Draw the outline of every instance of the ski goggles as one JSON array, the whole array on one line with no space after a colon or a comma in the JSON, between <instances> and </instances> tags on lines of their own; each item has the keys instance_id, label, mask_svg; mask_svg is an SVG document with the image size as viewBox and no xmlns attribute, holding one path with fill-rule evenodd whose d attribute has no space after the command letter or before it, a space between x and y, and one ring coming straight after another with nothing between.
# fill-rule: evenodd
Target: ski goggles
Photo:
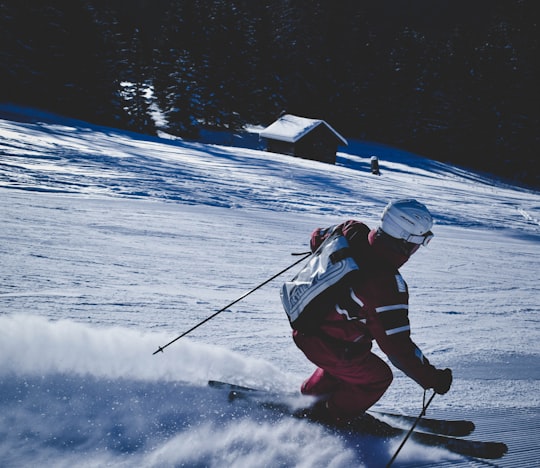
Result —
<instances>
[{"instance_id":1,"label":"ski goggles","mask_svg":"<svg viewBox=\"0 0 540 468\"><path fill-rule=\"evenodd\" d=\"M433 239L434 235L431 231L428 231L428 232L422 235L411 235L406 239L404 239L408 242L413 243L419 245L427 246L432 239Z\"/></svg>"}]
</instances>

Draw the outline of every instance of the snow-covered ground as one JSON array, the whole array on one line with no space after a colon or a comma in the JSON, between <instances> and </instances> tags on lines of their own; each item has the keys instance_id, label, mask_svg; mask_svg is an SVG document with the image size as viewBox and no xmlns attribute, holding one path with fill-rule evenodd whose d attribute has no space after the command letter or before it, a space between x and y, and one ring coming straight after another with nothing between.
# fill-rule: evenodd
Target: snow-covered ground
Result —
<instances>
[{"instance_id":1,"label":"snow-covered ground","mask_svg":"<svg viewBox=\"0 0 540 468\"><path fill-rule=\"evenodd\" d=\"M294 391L313 368L291 341L290 329L279 299L279 286L296 268L245 298L155 356L154 351L297 260L290 253L305 251L311 230L353 217L373 226L388 200L411 196L425 203L436 217L435 239L401 268L411 292L410 316L414 340L437 367L452 367L456 381L448 395L435 397L427 415L441 412L462 418L471 412L516 409L540 413L540 329L539 324L540 194L498 182L465 170L380 145L352 142L339 153L336 166L251 149L146 137L1 104L0 109L0 463L2 467L53 466L108 466L313 467L384 466L400 442L387 444L367 438L353 442L336 437L317 426L237 402L229 405L226 392L206 387L210 378L275 390ZM396 369L394 383L377 407L416 415L421 409L423 390ZM464 458L408 442L394 466L414 466ZM370 156L379 156L382 176L369 174Z\"/></svg>"}]
</instances>

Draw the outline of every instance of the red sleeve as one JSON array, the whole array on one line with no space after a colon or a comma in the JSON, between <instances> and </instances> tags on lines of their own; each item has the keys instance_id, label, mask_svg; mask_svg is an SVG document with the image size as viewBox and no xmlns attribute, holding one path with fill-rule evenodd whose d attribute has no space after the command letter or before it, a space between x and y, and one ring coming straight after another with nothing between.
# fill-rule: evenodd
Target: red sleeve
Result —
<instances>
[{"instance_id":1,"label":"red sleeve","mask_svg":"<svg viewBox=\"0 0 540 468\"><path fill-rule=\"evenodd\" d=\"M408 316L408 293L407 286L400 274L396 272L395 276L387 275L370 281L362 287L360 291L354 293L363 305L363 310L367 319L367 327L381 349L388 357L394 366L398 368L424 388L431 388L436 382L436 370L423 355L421 351L412 340L410 336L410 324Z\"/></svg>"},{"instance_id":2,"label":"red sleeve","mask_svg":"<svg viewBox=\"0 0 540 468\"><path fill-rule=\"evenodd\" d=\"M367 242L367 235L369 232L369 228L362 222L354 220L348 220L343 223L325 228L318 228L313 231L311 235L310 246L313 253L329 235L337 228L341 229L343 233L353 248L359 243L363 243Z\"/></svg>"},{"instance_id":3,"label":"red sleeve","mask_svg":"<svg viewBox=\"0 0 540 468\"><path fill-rule=\"evenodd\" d=\"M318 228L313 231L311 235L310 244L311 252L315 252L326 238L330 235L336 226L333 226L325 228Z\"/></svg>"}]
</instances>

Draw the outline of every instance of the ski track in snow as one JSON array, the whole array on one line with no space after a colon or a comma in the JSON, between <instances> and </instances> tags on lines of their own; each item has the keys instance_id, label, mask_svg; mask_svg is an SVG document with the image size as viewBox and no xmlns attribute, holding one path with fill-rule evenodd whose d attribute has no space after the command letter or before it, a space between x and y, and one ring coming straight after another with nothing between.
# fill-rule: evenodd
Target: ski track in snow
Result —
<instances>
[{"instance_id":1,"label":"ski track in snow","mask_svg":"<svg viewBox=\"0 0 540 468\"><path fill-rule=\"evenodd\" d=\"M274 390L294 391L313 368L294 346L277 291L281 278L264 287L154 357L153 351L295 261L290 252L305 251L311 230L349 218L361 219L373 226L388 199L411 196L426 202L436 217L435 240L401 269L410 287L413 337L434 365L453 368L456 381L450 393L433 401L433 410L456 411L462 416L472 408L539 408L540 333L538 325L539 193L496 182L465 170L379 145L353 142L338 154L338 165L332 166L251 149L151 138L6 106L0 107L0 149L0 464L11 468L45 462L55 466L326 466L378 466L392 455L398 443L384 444L374 440L340 440L316 426L285 419L256 408L226 404L226 393L206 388L208 379L224 380ZM416 414L421 401L421 389L397 370L394 382L379 407ZM394 466L461 459L449 453L408 443ZM380 159L382 176L369 175L369 157L375 153Z\"/></svg>"}]
</instances>

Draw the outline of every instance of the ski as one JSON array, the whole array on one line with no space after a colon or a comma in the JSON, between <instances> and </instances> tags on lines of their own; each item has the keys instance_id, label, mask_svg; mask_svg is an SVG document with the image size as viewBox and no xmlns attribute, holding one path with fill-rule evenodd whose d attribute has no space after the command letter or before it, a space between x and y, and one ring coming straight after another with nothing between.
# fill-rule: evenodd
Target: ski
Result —
<instances>
[{"instance_id":1,"label":"ski","mask_svg":"<svg viewBox=\"0 0 540 468\"><path fill-rule=\"evenodd\" d=\"M423 432L419 430L413 430L410 439L422 444L444 448L455 453L470 457L488 459L499 459L508 451L506 444L499 442L491 442L463 439L447 435ZM228 395L229 401L242 400L252 400L262 407L292 417L297 417L298 412L293 410L290 405L283 401L279 401L279 395L264 391L223 382L210 381L209 385L215 388L225 389L229 391ZM342 426L323 424L327 428L342 434L355 435L371 435L388 438L405 437L409 431L389 424L373 416L362 418ZM445 423L449 421L441 420Z\"/></svg>"},{"instance_id":2,"label":"ski","mask_svg":"<svg viewBox=\"0 0 540 468\"><path fill-rule=\"evenodd\" d=\"M475 427L474 422L467 420L450 420L442 419L422 418L417 425L417 429L427 432L456 437L468 436L474 431ZM255 393L269 396L273 394L257 389L219 381L208 381L209 385L216 388L228 389L230 391L235 391L236 395L230 395L230 398L241 398L245 395L241 392L246 392L245 396ZM415 416L405 415L375 410L370 410L369 412L376 415L389 418L393 421L411 425L418 419ZM280 397L277 393L275 397Z\"/></svg>"},{"instance_id":3,"label":"ski","mask_svg":"<svg viewBox=\"0 0 540 468\"><path fill-rule=\"evenodd\" d=\"M475 430L475 424L469 420L453 420L428 418L422 417L416 426L421 430L443 435L458 437L468 436ZM415 416L405 415L399 414L376 410L370 410L371 413L385 417L391 418L392 420L411 425L416 421L417 417Z\"/></svg>"}]
</instances>

